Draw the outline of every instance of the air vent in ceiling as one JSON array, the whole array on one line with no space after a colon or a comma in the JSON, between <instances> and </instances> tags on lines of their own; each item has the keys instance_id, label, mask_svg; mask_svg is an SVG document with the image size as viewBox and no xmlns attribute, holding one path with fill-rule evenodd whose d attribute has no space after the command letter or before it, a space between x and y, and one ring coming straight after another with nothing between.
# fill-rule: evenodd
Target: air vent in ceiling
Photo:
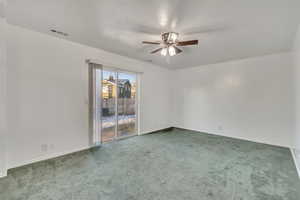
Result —
<instances>
[{"instance_id":1,"label":"air vent in ceiling","mask_svg":"<svg viewBox=\"0 0 300 200\"><path fill-rule=\"evenodd\" d=\"M50 31L57 34L64 36L67 36L70 35L64 32L53 29L50 30Z\"/></svg>"}]
</instances>

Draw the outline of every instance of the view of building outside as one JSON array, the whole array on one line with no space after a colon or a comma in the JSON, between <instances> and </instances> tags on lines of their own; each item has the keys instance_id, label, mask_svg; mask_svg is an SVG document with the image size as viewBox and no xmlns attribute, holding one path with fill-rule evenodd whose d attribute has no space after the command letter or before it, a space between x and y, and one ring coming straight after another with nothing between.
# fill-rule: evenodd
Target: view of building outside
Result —
<instances>
[{"instance_id":1,"label":"view of building outside","mask_svg":"<svg viewBox=\"0 0 300 200\"><path fill-rule=\"evenodd\" d=\"M112 140L116 137L121 137L128 136L136 134L136 76L135 74L123 73L118 73L110 71L103 70L102 89L102 141L104 142ZM118 114L116 117L116 111L118 108ZM117 134L116 131L116 126L118 127Z\"/></svg>"},{"instance_id":2,"label":"view of building outside","mask_svg":"<svg viewBox=\"0 0 300 200\"><path fill-rule=\"evenodd\" d=\"M134 74L120 73L118 75L118 128L118 132L117 136L120 137L132 135L136 134L136 75Z\"/></svg>"}]
</instances>

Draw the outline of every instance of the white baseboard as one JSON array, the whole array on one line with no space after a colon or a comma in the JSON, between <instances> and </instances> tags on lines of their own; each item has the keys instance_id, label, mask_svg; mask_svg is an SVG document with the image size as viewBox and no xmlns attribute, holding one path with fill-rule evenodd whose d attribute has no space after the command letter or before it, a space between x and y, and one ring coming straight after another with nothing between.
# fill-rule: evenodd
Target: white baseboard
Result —
<instances>
[{"instance_id":1,"label":"white baseboard","mask_svg":"<svg viewBox=\"0 0 300 200\"><path fill-rule=\"evenodd\" d=\"M7 170L4 170L0 171L0 178L3 178L7 176Z\"/></svg>"},{"instance_id":2,"label":"white baseboard","mask_svg":"<svg viewBox=\"0 0 300 200\"><path fill-rule=\"evenodd\" d=\"M87 147L83 147L67 151L61 152L57 152L49 154L39 157L26 161L23 161L9 166L9 169L19 167L37 162L38 162L54 158L69 154L84 150L90 149L92 147L88 146ZM291 153L296 167L299 178L300 178L300 160L297 161L297 158L294 149L290 148ZM7 170L3 171L0 170L0 178L6 177L7 175ZM161 129L155 130L147 131L146 131L139 134L140 135L144 135L153 132L161 130ZM206 132L204 131L192 129L188 129L189 130L201 132ZM212 134L215 135L225 136L227 135L217 134ZM181 128L186 129L188 128L180 127L178 127L178 126L174 128ZM245 141L245 138L236 138L239 139L244 139ZM162 129L166 129L167 128L162 128ZM169 128L171 127L166 127ZM256 142L258 141L253 141Z\"/></svg>"},{"instance_id":3,"label":"white baseboard","mask_svg":"<svg viewBox=\"0 0 300 200\"><path fill-rule=\"evenodd\" d=\"M27 165L38 162L46 160L51 159L62 156L74 153L92 148L92 146L86 146L82 147L74 149L61 152L57 152L51 153L38 157L34 158L30 160L24 160L17 163L14 163L9 166L8 165L8 169L11 169ZM163 129L167 129L166 128L165 126L164 128L152 130L146 131L141 132L139 135L143 135L156 131ZM3 176L5 176L8 174L4 173L3 172ZM0 173L0 178L1 176L1 171ZM169 128L168 126L167 128Z\"/></svg>"},{"instance_id":4,"label":"white baseboard","mask_svg":"<svg viewBox=\"0 0 300 200\"><path fill-rule=\"evenodd\" d=\"M290 148L291 153L294 161L295 167L296 167L299 178L300 178L300 161L297 157L296 154L295 149Z\"/></svg>"},{"instance_id":5,"label":"white baseboard","mask_svg":"<svg viewBox=\"0 0 300 200\"><path fill-rule=\"evenodd\" d=\"M139 133L138 135L144 135L158 131L164 130L172 127L173 126L169 126L167 127L163 127L155 129L153 129L145 131Z\"/></svg>"},{"instance_id":6,"label":"white baseboard","mask_svg":"<svg viewBox=\"0 0 300 200\"><path fill-rule=\"evenodd\" d=\"M278 144L272 144L267 142L254 140L253 139L245 138L230 136L229 136L225 134L215 133L210 133L204 130L191 129L189 128L178 126L174 126L174 128L177 128L189 130L198 132L207 133L212 135L216 135L221 136L233 138L243 140L254 142L265 144L276 146L278 146L288 148L290 149L294 162L298 175L299 179L300 177L300 159L298 158L300 155L297 158L296 154L295 149L292 148L286 145Z\"/></svg>"},{"instance_id":7,"label":"white baseboard","mask_svg":"<svg viewBox=\"0 0 300 200\"><path fill-rule=\"evenodd\" d=\"M85 150L92 148L93 147L87 146L85 147L83 147L74 149L61 152L56 152L45 155L31 159L32 160L26 160L13 164L9 166L9 169L15 168L30 164L46 160L51 159L62 156L74 153Z\"/></svg>"},{"instance_id":8,"label":"white baseboard","mask_svg":"<svg viewBox=\"0 0 300 200\"><path fill-rule=\"evenodd\" d=\"M237 136L233 134L225 133L222 131L211 132L211 131L203 129L188 128L183 126L174 126L174 128L184 129L198 132L205 133L212 135L221 136L235 139L244 140L252 142L260 143L269 145L283 147L287 148L291 148L291 145L287 144L272 143L268 141L260 140L253 138L243 137Z\"/></svg>"}]
</instances>

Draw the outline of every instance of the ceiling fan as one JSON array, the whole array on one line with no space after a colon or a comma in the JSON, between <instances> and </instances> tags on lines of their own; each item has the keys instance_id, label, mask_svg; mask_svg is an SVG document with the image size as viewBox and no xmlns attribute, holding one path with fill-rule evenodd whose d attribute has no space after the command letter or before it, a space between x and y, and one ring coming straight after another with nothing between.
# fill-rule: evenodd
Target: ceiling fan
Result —
<instances>
[{"instance_id":1,"label":"ceiling fan","mask_svg":"<svg viewBox=\"0 0 300 200\"><path fill-rule=\"evenodd\" d=\"M182 50L177 47L180 46L185 46L194 45L198 45L198 40L179 41L178 38L179 34L175 32L166 32L161 34L162 41L160 42L156 42L142 41L143 44L150 44L157 45L161 45L161 47L150 52L152 54L159 52L160 52L162 56L167 56L165 55L173 56L178 54L182 52Z\"/></svg>"}]
</instances>

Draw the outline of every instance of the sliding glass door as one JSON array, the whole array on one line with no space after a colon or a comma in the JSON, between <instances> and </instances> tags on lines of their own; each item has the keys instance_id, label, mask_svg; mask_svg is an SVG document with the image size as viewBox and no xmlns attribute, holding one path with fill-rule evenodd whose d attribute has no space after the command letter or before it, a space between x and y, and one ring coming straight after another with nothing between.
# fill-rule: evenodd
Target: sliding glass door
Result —
<instances>
[{"instance_id":1,"label":"sliding glass door","mask_svg":"<svg viewBox=\"0 0 300 200\"><path fill-rule=\"evenodd\" d=\"M96 142L108 142L117 139L135 135L137 134L137 75L134 73L122 71L115 70L107 68L100 68L100 74L98 68L93 75L94 79L93 83L95 90L93 97L95 103L96 101L98 106L93 106L94 120L93 118L94 127L99 127L94 134L94 139L99 140Z\"/></svg>"},{"instance_id":2,"label":"sliding glass door","mask_svg":"<svg viewBox=\"0 0 300 200\"><path fill-rule=\"evenodd\" d=\"M116 133L117 123L117 115L116 117L117 109L116 101L117 99L117 86L116 88L117 73L113 71L103 70L102 73L102 100L101 98L102 106L102 110L101 121L100 121L102 129L101 130L101 134L102 142L106 142L115 139L116 136L115 131Z\"/></svg>"},{"instance_id":3,"label":"sliding glass door","mask_svg":"<svg viewBox=\"0 0 300 200\"><path fill-rule=\"evenodd\" d=\"M118 113L117 117L118 121L118 127L117 136L120 137L124 137L128 136L135 135L137 130L136 121L137 123L136 116L136 97L137 81L136 74L134 74L123 72L119 72L118 75L118 85L117 83L118 91L118 96L117 105Z\"/></svg>"}]
</instances>

